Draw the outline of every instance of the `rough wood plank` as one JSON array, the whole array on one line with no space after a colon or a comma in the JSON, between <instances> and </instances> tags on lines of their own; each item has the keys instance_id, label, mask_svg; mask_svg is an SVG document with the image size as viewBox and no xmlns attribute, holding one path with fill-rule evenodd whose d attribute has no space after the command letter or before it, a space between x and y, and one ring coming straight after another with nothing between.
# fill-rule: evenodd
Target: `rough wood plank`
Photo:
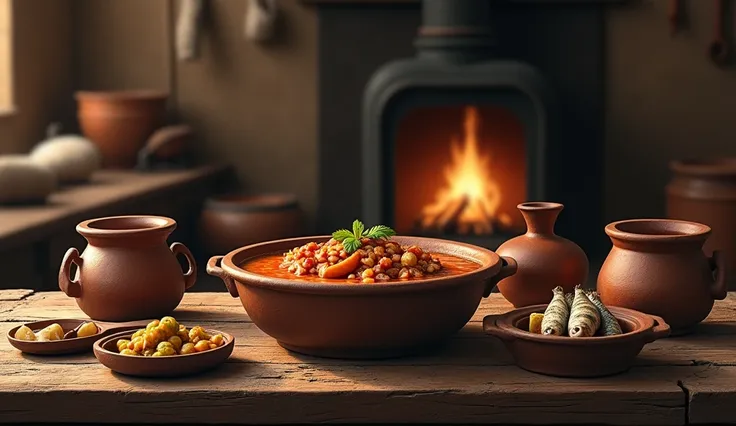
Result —
<instances>
[{"instance_id":1,"label":"rough wood plank","mask_svg":"<svg viewBox=\"0 0 736 426\"><path fill-rule=\"evenodd\" d=\"M684 424L687 410L692 422L722 422L729 420L722 410L736 395L736 355L732 341L736 332L736 319L731 313L736 305L734 294L716 304L710 317L694 335L660 340L645 347L632 370L623 375L598 379L558 379L532 374L516 368L501 342L482 333L480 320L488 313L502 313L512 308L498 293L483 301L472 321L444 346L426 355L386 361L355 361L320 359L287 352L250 322L239 301L224 293L188 293L174 315L185 323L195 323L232 332L237 342L232 358L222 367L206 375L173 381L134 379L111 373L89 353L63 357L37 357L21 354L4 339L0 340L0 401L0 417L12 422L81 421L79 411L73 408L81 393L97 405L88 421L102 421L107 412L123 413L115 421L133 422L142 417L152 421L181 423L203 421L229 422L240 419L250 423L309 422L461 422L655 424ZM59 292L37 292L12 302L12 310L0 313L0 331L3 335L20 321L59 317L84 317L73 300ZM61 409L55 415L33 411L51 396ZM217 410L203 410L203 406L217 404ZM163 415L176 411L176 417ZM686 396L691 405L686 411Z\"/></svg>"},{"instance_id":2,"label":"rough wood plank","mask_svg":"<svg viewBox=\"0 0 736 426\"><path fill-rule=\"evenodd\" d=\"M89 184L75 186L60 190L51 195L46 205L34 206L4 207L0 209L0 251L18 244L25 244L42 239L53 233L74 227L79 222L99 214L104 214L113 208L135 200L159 196L163 193L182 189L195 182L216 178L230 170L228 166L218 165L207 165L199 168L151 173L125 170L101 170L96 173Z\"/></svg>"},{"instance_id":3,"label":"rough wood plank","mask_svg":"<svg viewBox=\"0 0 736 426\"><path fill-rule=\"evenodd\" d=\"M19 301L33 294L35 290L29 289L10 289L8 290L0 290L0 301Z\"/></svg>"},{"instance_id":4,"label":"rough wood plank","mask_svg":"<svg viewBox=\"0 0 736 426\"><path fill-rule=\"evenodd\" d=\"M689 424L736 424L736 413L733 409L736 405L736 367L709 366L692 372L682 379L680 385L686 393L689 403L688 418ZM731 350L736 349L736 345L731 344Z\"/></svg>"},{"instance_id":5,"label":"rough wood plank","mask_svg":"<svg viewBox=\"0 0 736 426\"><path fill-rule=\"evenodd\" d=\"M116 421L134 421L141 418L166 422L225 422L240 419L249 423L368 422L522 422L537 423L542 415L545 421L553 423L594 423L605 413L605 422L612 424L682 424L684 417L684 395L674 379L672 369L643 368L625 375L600 380L574 380L550 378L525 372L514 367L482 367L384 366L339 366L291 365L230 362L203 376L166 381L130 378L114 374L100 364L54 365L36 363L32 368L20 369L16 366L0 365L0 374L4 379L0 384L0 417L13 422L80 421L102 422L114 411ZM80 392L89 411L78 410ZM44 406L54 406L55 410L37 410Z\"/></svg>"}]
</instances>

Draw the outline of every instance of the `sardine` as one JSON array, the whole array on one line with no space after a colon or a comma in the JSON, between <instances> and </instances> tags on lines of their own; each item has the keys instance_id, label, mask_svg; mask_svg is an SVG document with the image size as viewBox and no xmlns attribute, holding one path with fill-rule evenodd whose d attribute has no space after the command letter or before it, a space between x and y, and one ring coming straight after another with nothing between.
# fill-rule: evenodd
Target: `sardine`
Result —
<instances>
[{"instance_id":1,"label":"sardine","mask_svg":"<svg viewBox=\"0 0 736 426\"><path fill-rule=\"evenodd\" d=\"M590 337L594 336L600 325L601 321L600 315L596 306L586 295L583 289L579 285L575 287L575 296L571 310L569 320L567 326L568 332L570 337Z\"/></svg>"},{"instance_id":2,"label":"sardine","mask_svg":"<svg viewBox=\"0 0 736 426\"><path fill-rule=\"evenodd\" d=\"M572 293L566 293L565 295L565 299L569 309L571 310L574 299L574 292Z\"/></svg>"},{"instance_id":3,"label":"sardine","mask_svg":"<svg viewBox=\"0 0 736 426\"><path fill-rule=\"evenodd\" d=\"M601 324L599 330L599 334L606 336L622 334L622 330L619 323L613 315L603 303L596 291L586 291L586 294L591 301L597 308L599 312L601 320Z\"/></svg>"},{"instance_id":4,"label":"sardine","mask_svg":"<svg viewBox=\"0 0 736 426\"><path fill-rule=\"evenodd\" d=\"M553 296L544 313L544 317L542 323L542 334L547 335L555 335L559 336L564 335L570 312L566 301L565 300L564 291L562 287L558 286L553 291Z\"/></svg>"}]
</instances>

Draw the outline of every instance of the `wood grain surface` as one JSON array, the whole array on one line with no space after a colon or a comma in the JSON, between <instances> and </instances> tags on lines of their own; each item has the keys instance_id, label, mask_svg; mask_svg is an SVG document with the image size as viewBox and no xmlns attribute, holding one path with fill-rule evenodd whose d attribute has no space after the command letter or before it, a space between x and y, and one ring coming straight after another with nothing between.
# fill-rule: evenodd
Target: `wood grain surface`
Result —
<instances>
[{"instance_id":1,"label":"wood grain surface","mask_svg":"<svg viewBox=\"0 0 736 426\"><path fill-rule=\"evenodd\" d=\"M224 293L188 293L174 315L181 323L222 329L236 336L236 348L226 364L201 376L161 380L133 378L119 375L100 365L91 353L56 357L40 357L21 354L6 342L6 331L21 323L50 318L84 318L74 301L59 292L0 291L0 423L72 423L76 422L272 424L307 423L604 424L631 425L736 424L736 293L717 303L709 317L693 335L660 340L646 346L629 372L608 378L588 379L565 379L542 376L516 368L501 342L482 333L481 320L485 315L504 313L512 308L498 293L484 300L470 323L441 349L422 356L380 361L352 361L315 358L289 353L251 323L239 301Z\"/></svg>"}]
</instances>

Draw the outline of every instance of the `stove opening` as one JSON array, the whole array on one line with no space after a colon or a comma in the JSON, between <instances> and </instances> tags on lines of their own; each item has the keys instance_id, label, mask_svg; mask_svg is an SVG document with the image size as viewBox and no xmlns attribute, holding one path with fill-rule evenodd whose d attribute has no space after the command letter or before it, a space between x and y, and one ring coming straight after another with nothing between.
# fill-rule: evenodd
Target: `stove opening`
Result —
<instances>
[{"instance_id":1,"label":"stove opening","mask_svg":"<svg viewBox=\"0 0 736 426\"><path fill-rule=\"evenodd\" d=\"M404 234L449 237L506 237L524 233L525 225L515 206L527 200L527 156L523 123L511 110L493 105L471 105L419 107L409 110L398 122L395 143L395 157L394 223L397 233Z\"/></svg>"}]
</instances>

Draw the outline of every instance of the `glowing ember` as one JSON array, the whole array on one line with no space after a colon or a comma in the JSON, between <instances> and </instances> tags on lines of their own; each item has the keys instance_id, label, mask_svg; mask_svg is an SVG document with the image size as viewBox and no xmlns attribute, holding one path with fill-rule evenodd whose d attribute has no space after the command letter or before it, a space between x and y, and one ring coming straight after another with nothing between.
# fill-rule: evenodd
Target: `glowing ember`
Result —
<instances>
[{"instance_id":1,"label":"glowing ember","mask_svg":"<svg viewBox=\"0 0 736 426\"><path fill-rule=\"evenodd\" d=\"M450 163L444 170L446 185L438 190L433 203L426 206L422 209L420 223L422 228L427 229L438 228L445 231L452 229L461 234L491 234L497 225L509 226L512 219L505 214L497 214L502 195L499 186L491 175L490 156L480 154L478 144L478 130L481 123L478 110L474 107L466 107L464 115L464 137L461 144L457 138L452 138L450 146Z\"/></svg>"}]
</instances>

